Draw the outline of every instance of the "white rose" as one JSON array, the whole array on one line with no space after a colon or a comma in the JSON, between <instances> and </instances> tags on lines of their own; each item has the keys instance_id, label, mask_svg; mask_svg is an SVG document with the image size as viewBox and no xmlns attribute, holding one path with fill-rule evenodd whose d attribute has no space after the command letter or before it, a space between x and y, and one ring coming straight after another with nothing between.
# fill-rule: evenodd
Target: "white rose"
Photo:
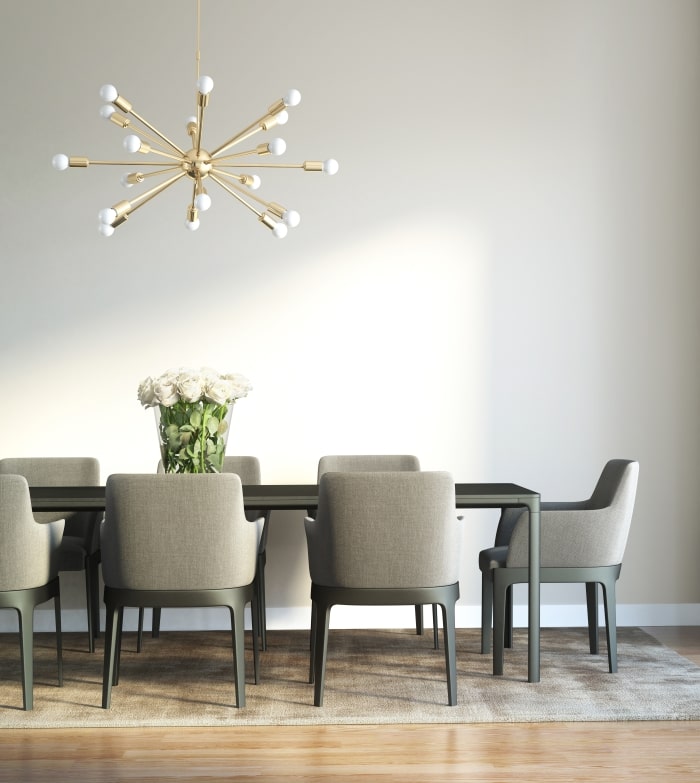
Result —
<instances>
[{"instance_id":1,"label":"white rose","mask_svg":"<svg viewBox=\"0 0 700 783\"><path fill-rule=\"evenodd\" d=\"M180 399L176 383L172 382L164 382L159 378L154 384L154 392L155 400L157 403L166 407L171 407L177 403Z\"/></svg>"},{"instance_id":2,"label":"white rose","mask_svg":"<svg viewBox=\"0 0 700 783\"><path fill-rule=\"evenodd\" d=\"M208 367L203 367L200 371L200 376L204 385L211 383L219 379L222 375L217 371Z\"/></svg>"},{"instance_id":3,"label":"white rose","mask_svg":"<svg viewBox=\"0 0 700 783\"><path fill-rule=\"evenodd\" d=\"M252 390L252 384L243 374L235 373L221 376L232 384L233 392L233 398L235 399L247 396L248 392Z\"/></svg>"},{"instance_id":4,"label":"white rose","mask_svg":"<svg viewBox=\"0 0 700 783\"><path fill-rule=\"evenodd\" d=\"M177 387L180 395L185 401L193 403L201 399L203 392L202 382L198 374L189 372L180 374L178 378Z\"/></svg>"},{"instance_id":5,"label":"white rose","mask_svg":"<svg viewBox=\"0 0 700 783\"><path fill-rule=\"evenodd\" d=\"M154 407L157 403L155 397L153 379L149 376L139 385L137 395L140 402L144 407Z\"/></svg>"},{"instance_id":6,"label":"white rose","mask_svg":"<svg viewBox=\"0 0 700 783\"><path fill-rule=\"evenodd\" d=\"M155 379L155 383L161 383L167 385L171 385L176 383L180 373L179 369L170 368L159 377Z\"/></svg>"},{"instance_id":7,"label":"white rose","mask_svg":"<svg viewBox=\"0 0 700 783\"><path fill-rule=\"evenodd\" d=\"M206 384L204 392L207 399L219 405L221 405L235 399L234 393L235 389L232 382L222 377L220 377Z\"/></svg>"}]
</instances>

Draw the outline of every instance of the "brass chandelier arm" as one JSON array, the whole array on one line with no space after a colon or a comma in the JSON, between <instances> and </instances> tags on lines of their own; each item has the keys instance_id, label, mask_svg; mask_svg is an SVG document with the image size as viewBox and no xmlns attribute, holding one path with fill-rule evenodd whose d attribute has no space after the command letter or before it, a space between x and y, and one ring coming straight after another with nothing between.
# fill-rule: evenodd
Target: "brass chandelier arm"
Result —
<instances>
[{"instance_id":1,"label":"brass chandelier arm","mask_svg":"<svg viewBox=\"0 0 700 783\"><path fill-rule=\"evenodd\" d=\"M241 191L237 188L231 186L227 183L221 180L214 172L210 172L209 177L231 195L255 214L261 219L263 218L264 214L258 210L244 198ZM246 193L245 195L259 201L261 200Z\"/></svg>"},{"instance_id":2,"label":"brass chandelier arm","mask_svg":"<svg viewBox=\"0 0 700 783\"><path fill-rule=\"evenodd\" d=\"M186 176L186 171L182 171L177 174L138 196L134 199L130 201L131 207L131 211L133 211L147 202L162 192L184 176Z\"/></svg>"},{"instance_id":3,"label":"brass chandelier arm","mask_svg":"<svg viewBox=\"0 0 700 783\"><path fill-rule=\"evenodd\" d=\"M278 124L277 116L284 109L284 105L281 101L279 105L281 108L273 114L269 111L230 139L211 153L211 157L216 157L237 144L249 138L258 132L270 130L273 127Z\"/></svg>"},{"instance_id":4,"label":"brass chandelier arm","mask_svg":"<svg viewBox=\"0 0 700 783\"><path fill-rule=\"evenodd\" d=\"M219 165L227 165L223 161L231 160L254 155L258 155L269 154L269 152L260 152L258 147L254 149L248 150L221 157L216 157L216 163ZM267 146L265 145L259 145L262 146Z\"/></svg>"},{"instance_id":5,"label":"brass chandelier arm","mask_svg":"<svg viewBox=\"0 0 700 783\"><path fill-rule=\"evenodd\" d=\"M147 150L141 149L140 152L145 154L151 153L155 155L173 160L180 162L182 162L184 156L177 156L159 149L155 149L149 146Z\"/></svg>"},{"instance_id":6,"label":"brass chandelier arm","mask_svg":"<svg viewBox=\"0 0 700 783\"><path fill-rule=\"evenodd\" d=\"M138 121L151 131L181 156L185 156L185 151L182 149L137 113L130 106L128 113L132 114ZM115 100L115 105L117 105Z\"/></svg>"},{"instance_id":7,"label":"brass chandelier arm","mask_svg":"<svg viewBox=\"0 0 700 783\"><path fill-rule=\"evenodd\" d=\"M204 95L200 92L197 93L197 123L195 139L195 146L197 155L200 155L204 114L204 109L208 103L208 95Z\"/></svg>"},{"instance_id":8,"label":"brass chandelier arm","mask_svg":"<svg viewBox=\"0 0 700 783\"><path fill-rule=\"evenodd\" d=\"M126 221L130 214L172 185L187 173L183 171L138 196L132 200L124 200L118 203L113 206L117 216L112 225L117 226Z\"/></svg>"},{"instance_id":9,"label":"brass chandelier arm","mask_svg":"<svg viewBox=\"0 0 700 783\"><path fill-rule=\"evenodd\" d=\"M105 165L134 167L153 166L164 166L162 161L157 162L151 161L138 162L133 160L127 161L97 160L92 160L85 157L71 156L69 159L69 167L87 168L91 165ZM165 172L177 169L180 166L171 166L161 171Z\"/></svg>"},{"instance_id":10,"label":"brass chandelier arm","mask_svg":"<svg viewBox=\"0 0 700 783\"><path fill-rule=\"evenodd\" d=\"M305 161L301 163L278 163L241 163L221 164L217 158L211 162L218 168L262 168L285 169L302 169L306 171L323 171L323 163L320 161Z\"/></svg>"},{"instance_id":11,"label":"brass chandelier arm","mask_svg":"<svg viewBox=\"0 0 700 783\"><path fill-rule=\"evenodd\" d=\"M244 190L236 185L231 185L234 189L249 198L265 207L265 210L269 208L272 202L269 202L251 192ZM235 178L235 175L225 172L214 169L214 173L221 175ZM219 184L223 184L220 181Z\"/></svg>"},{"instance_id":12,"label":"brass chandelier arm","mask_svg":"<svg viewBox=\"0 0 700 783\"><path fill-rule=\"evenodd\" d=\"M181 167L173 166L146 173L136 172L136 176L138 176L140 182L144 179L175 171ZM147 165L160 165L152 163Z\"/></svg>"},{"instance_id":13,"label":"brass chandelier arm","mask_svg":"<svg viewBox=\"0 0 700 783\"><path fill-rule=\"evenodd\" d=\"M148 139L151 143L156 145L161 148L166 146L162 140L157 136L141 128L137 128L132 125L130 119L116 112L114 112L109 119L119 127L125 130L129 130L138 135Z\"/></svg>"},{"instance_id":14,"label":"brass chandelier arm","mask_svg":"<svg viewBox=\"0 0 700 783\"><path fill-rule=\"evenodd\" d=\"M277 226L275 218L284 221L286 215L288 211L285 207L275 202L267 201L258 196L253 193L245 191L235 185L231 185L233 189L260 204L265 208L266 212L261 213L253 209L260 219L268 228L273 229ZM218 180L215 180L232 195L235 195L230 188ZM241 197L239 200L245 203L245 200ZM249 203L245 205L252 209ZM220 174L225 172L216 172ZM228 173L227 176L233 176Z\"/></svg>"},{"instance_id":15,"label":"brass chandelier arm","mask_svg":"<svg viewBox=\"0 0 700 783\"><path fill-rule=\"evenodd\" d=\"M283 153L286 148L286 144L281 139L277 139L272 142L258 144L255 148L223 156L217 156L215 161L219 164L227 165L224 161L236 160L244 157L257 156L279 155Z\"/></svg>"}]
</instances>

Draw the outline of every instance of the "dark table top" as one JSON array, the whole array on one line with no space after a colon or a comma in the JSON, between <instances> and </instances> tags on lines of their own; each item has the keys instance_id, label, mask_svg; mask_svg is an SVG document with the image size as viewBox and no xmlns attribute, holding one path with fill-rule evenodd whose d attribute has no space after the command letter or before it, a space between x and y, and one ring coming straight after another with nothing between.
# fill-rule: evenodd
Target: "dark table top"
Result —
<instances>
[{"instance_id":1,"label":"dark table top","mask_svg":"<svg viewBox=\"0 0 700 783\"><path fill-rule=\"evenodd\" d=\"M532 506L534 502L539 503L539 493L512 483L456 483L455 488L456 508L486 508L516 506ZM267 484L263 485L247 485L243 487L245 507L249 509L300 510L315 508L318 504L318 486L314 484ZM30 487L33 511L105 510L105 486L84 486L80 487Z\"/></svg>"}]
</instances>

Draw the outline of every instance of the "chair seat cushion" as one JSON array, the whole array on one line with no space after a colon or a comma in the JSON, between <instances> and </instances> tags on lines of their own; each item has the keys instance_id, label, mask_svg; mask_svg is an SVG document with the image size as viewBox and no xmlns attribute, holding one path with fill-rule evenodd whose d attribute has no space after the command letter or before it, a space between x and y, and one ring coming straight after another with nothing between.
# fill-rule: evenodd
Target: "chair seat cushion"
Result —
<instances>
[{"instance_id":1,"label":"chair seat cushion","mask_svg":"<svg viewBox=\"0 0 700 783\"><path fill-rule=\"evenodd\" d=\"M505 567L508 553L508 546L499 546L485 549L479 553L479 567L481 571L488 571L497 568Z\"/></svg>"},{"instance_id":2,"label":"chair seat cushion","mask_svg":"<svg viewBox=\"0 0 700 783\"><path fill-rule=\"evenodd\" d=\"M59 550L59 571L79 571L84 569L87 552L83 544L82 538L64 535Z\"/></svg>"}]
</instances>

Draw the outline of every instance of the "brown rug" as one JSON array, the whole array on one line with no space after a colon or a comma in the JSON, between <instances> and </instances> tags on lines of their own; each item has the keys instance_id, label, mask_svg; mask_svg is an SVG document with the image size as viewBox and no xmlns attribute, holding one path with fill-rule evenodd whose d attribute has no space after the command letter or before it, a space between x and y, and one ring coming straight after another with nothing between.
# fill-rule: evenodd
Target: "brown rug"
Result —
<instances>
[{"instance_id":1,"label":"brown rug","mask_svg":"<svg viewBox=\"0 0 700 783\"><path fill-rule=\"evenodd\" d=\"M267 651L261 654L261 684L252 685L252 652L248 650L246 708L235 709L230 635L225 632L163 632L158 640L147 635L142 653L135 653L135 635L125 634L120 684L113 689L111 710L101 709L102 639L95 654L88 653L85 634L65 634L64 687L58 689L53 634L36 635L34 711L23 711L17 635L0 634L0 728L269 725L659 720L700 720L700 668L636 628L620 628L618 645L619 673L608 674L606 654L592 656L588 653L586 629L542 629L541 683L528 684L526 631L515 631L514 649L507 651L504 677L491 676L491 657L479 654L479 631L473 628L457 631L458 706L448 707L443 652L432 650L432 633L419 637L409 630L331 630L324 707L313 707L313 686L308 684L308 633L297 631L269 631Z\"/></svg>"}]
</instances>

